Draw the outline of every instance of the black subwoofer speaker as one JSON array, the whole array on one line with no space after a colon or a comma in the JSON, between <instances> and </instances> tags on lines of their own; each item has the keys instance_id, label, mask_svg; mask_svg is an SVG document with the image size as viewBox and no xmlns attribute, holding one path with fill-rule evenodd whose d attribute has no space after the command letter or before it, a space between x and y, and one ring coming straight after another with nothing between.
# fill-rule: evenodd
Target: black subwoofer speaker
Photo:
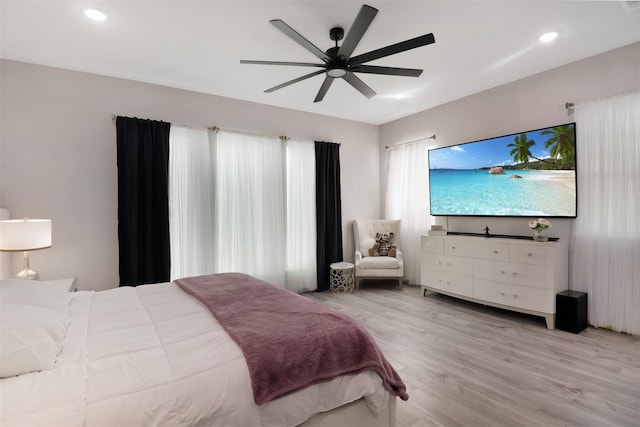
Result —
<instances>
[{"instance_id":1,"label":"black subwoofer speaker","mask_svg":"<svg viewBox=\"0 0 640 427\"><path fill-rule=\"evenodd\" d=\"M577 291L568 290L556 294L556 328L562 330L577 334L586 329L588 325L587 320L587 293Z\"/></svg>"}]
</instances>

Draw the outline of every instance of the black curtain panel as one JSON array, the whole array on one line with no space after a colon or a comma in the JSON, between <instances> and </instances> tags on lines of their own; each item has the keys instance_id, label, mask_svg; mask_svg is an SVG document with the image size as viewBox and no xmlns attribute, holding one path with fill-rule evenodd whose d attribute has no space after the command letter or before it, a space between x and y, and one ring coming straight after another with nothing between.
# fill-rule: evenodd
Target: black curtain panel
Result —
<instances>
[{"instance_id":1,"label":"black curtain panel","mask_svg":"<svg viewBox=\"0 0 640 427\"><path fill-rule=\"evenodd\" d=\"M137 118L116 117L117 134L118 200L118 226L120 286L134 286L142 284L165 282L170 280L169 204L168 195L169 140L170 123Z\"/></svg>"},{"instance_id":2,"label":"black curtain panel","mask_svg":"<svg viewBox=\"0 0 640 427\"><path fill-rule=\"evenodd\" d=\"M343 261L341 199L339 144L324 142L315 142L316 168L316 209L317 231L317 291L323 291L330 288L329 267L331 263Z\"/></svg>"}]
</instances>

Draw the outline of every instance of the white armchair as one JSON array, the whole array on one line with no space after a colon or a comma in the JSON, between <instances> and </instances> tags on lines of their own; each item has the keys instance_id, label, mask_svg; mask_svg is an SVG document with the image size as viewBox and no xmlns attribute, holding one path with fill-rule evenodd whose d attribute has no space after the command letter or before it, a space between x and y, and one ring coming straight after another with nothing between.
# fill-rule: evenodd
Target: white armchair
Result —
<instances>
[{"instance_id":1,"label":"white armchair","mask_svg":"<svg viewBox=\"0 0 640 427\"><path fill-rule=\"evenodd\" d=\"M400 238L400 220L354 220L353 226L355 241L355 285L358 289L361 279L390 279L397 280L400 289L402 289L404 272L403 265L403 255L400 248L396 248L396 257L384 256L369 256L369 250L375 243L376 233L390 232L394 233L393 243L397 246Z\"/></svg>"}]
</instances>

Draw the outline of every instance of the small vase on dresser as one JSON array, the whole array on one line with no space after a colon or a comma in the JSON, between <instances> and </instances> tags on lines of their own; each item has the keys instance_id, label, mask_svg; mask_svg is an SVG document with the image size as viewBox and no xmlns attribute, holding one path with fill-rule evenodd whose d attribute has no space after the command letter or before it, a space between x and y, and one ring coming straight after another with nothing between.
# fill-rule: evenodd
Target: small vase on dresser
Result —
<instances>
[{"instance_id":1,"label":"small vase on dresser","mask_svg":"<svg viewBox=\"0 0 640 427\"><path fill-rule=\"evenodd\" d=\"M552 227L550 221L544 218L538 218L536 221L536 219L529 221L528 226L532 229L533 235L533 241L544 242L548 241L548 229Z\"/></svg>"},{"instance_id":2,"label":"small vase on dresser","mask_svg":"<svg viewBox=\"0 0 640 427\"><path fill-rule=\"evenodd\" d=\"M544 242L548 241L548 233L546 229L542 229L544 230L533 230L533 240L539 242Z\"/></svg>"}]
</instances>

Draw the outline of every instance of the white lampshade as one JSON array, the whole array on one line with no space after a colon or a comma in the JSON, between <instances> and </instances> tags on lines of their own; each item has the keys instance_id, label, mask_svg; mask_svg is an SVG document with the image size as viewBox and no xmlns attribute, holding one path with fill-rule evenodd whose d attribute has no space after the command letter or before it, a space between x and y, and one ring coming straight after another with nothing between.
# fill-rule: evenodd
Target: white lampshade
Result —
<instances>
[{"instance_id":1,"label":"white lampshade","mask_svg":"<svg viewBox=\"0 0 640 427\"><path fill-rule=\"evenodd\" d=\"M52 243L52 221L48 219L23 219L19 220L4 220L0 221L0 251L31 251L51 247Z\"/></svg>"}]
</instances>

